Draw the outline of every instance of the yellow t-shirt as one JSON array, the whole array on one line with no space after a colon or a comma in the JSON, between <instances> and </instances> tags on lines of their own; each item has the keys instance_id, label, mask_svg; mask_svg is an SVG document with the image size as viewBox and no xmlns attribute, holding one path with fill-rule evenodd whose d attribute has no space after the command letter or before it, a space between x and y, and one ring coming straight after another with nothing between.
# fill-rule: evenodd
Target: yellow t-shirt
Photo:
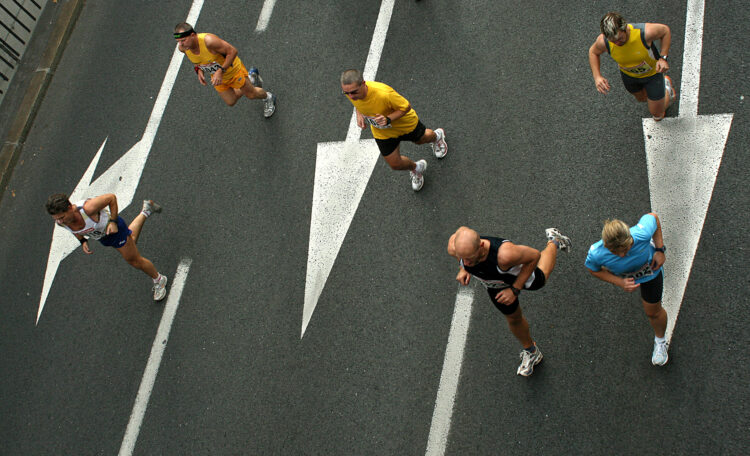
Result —
<instances>
[{"instance_id":1,"label":"yellow t-shirt","mask_svg":"<svg viewBox=\"0 0 750 456\"><path fill-rule=\"evenodd\" d=\"M379 82L365 81L368 89L366 98L359 100L349 99L358 111L365 117L365 121L370 124L373 137L379 139L395 138L413 131L416 127L419 119L415 111L411 109L404 115L390 124L383 127L377 124L374 119L378 114L385 116L397 110L404 111L410 106L409 102L402 96L389 86Z\"/></svg>"},{"instance_id":2,"label":"yellow t-shirt","mask_svg":"<svg viewBox=\"0 0 750 456\"><path fill-rule=\"evenodd\" d=\"M608 50L613 60L618 63L620 70L627 75L636 78L644 78L656 74L656 64L658 60L658 56L653 55L656 51L655 46L647 47L645 40L645 24L628 24L627 26L630 30L630 35L628 41L622 46L618 46L609 41L606 42Z\"/></svg>"},{"instance_id":3,"label":"yellow t-shirt","mask_svg":"<svg viewBox=\"0 0 750 456\"><path fill-rule=\"evenodd\" d=\"M199 33L197 36L199 44L199 54L194 53L188 49L185 53L189 60L200 67L203 70L209 71L212 74L217 71L225 62L225 57L220 54L211 52L206 46L205 41L205 37L206 33ZM239 74L242 64L239 56L236 56L231 65L222 75L222 82L226 83L230 81Z\"/></svg>"}]
</instances>

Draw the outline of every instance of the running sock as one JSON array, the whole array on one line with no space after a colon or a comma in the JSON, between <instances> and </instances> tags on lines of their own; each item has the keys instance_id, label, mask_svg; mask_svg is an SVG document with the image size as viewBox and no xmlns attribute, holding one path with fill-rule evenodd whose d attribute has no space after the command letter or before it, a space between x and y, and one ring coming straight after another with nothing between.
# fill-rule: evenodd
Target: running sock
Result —
<instances>
[{"instance_id":1,"label":"running sock","mask_svg":"<svg viewBox=\"0 0 750 456\"><path fill-rule=\"evenodd\" d=\"M142 210L141 213L142 214L147 218L151 215L151 211L147 210Z\"/></svg>"},{"instance_id":2,"label":"running sock","mask_svg":"<svg viewBox=\"0 0 750 456\"><path fill-rule=\"evenodd\" d=\"M436 136L436 138L434 142L436 143L442 139L442 133L436 130L435 132Z\"/></svg>"},{"instance_id":3,"label":"running sock","mask_svg":"<svg viewBox=\"0 0 750 456\"><path fill-rule=\"evenodd\" d=\"M267 95L265 99L268 101L270 101L272 99L272 95L273 96L271 92L267 91Z\"/></svg>"},{"instance_id":4,"label":"running sock","mask_svg":"<svg viewBox=\"0 0 750 456\"><path fill-rule=\"evenodd\" d=\"M528 348L524 348L524 350L530 353L535 353L537 349L535 344Z\"/></svg>"},{"instance_id":5,"label":"running sock","mask_svg":"<svg viewBox=\"0 0 750 456\"><path fill-rule=\"evenodd\" d=\"M418 162L416 163L416 167L414 171L415 173L420 174L424 172L424 167L420 166L422 164Z\"/></svg>"},{"instance_id":6,"label":"running sock","mask_svg":"<svg viewBox=\"0 0 750 456\"><path fill-rule=\"evenodd\" d=\"M162 276L159 272L156 279L152 279L153 283L155 283L155 284L159 282Z\"/></svg>"},{"instance_id":7,"label":"running sock","mask_svg":"<svg viewBox=\"0 0 750 456\"><path fill-rule=\"evenodd\" d=\"M655 336L654 339L656 343L660 344L664 344L666 343L666 339L665 337L661 337L661 338Z\"/></svg>"}]
</instances>

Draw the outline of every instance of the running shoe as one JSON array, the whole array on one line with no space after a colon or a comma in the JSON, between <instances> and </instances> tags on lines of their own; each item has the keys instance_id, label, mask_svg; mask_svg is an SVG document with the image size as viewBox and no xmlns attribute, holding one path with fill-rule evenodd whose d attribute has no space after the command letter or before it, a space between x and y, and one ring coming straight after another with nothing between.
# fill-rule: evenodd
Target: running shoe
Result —
<instances>
[{"instance_id":1,"label":"running shoe","mask_svg":"<svg viewBox=\"0 0 750 456\"><path fill-rule=\"evenodd\" d=\"M670 101L674 102L675 98L675 92L673 86L672 80L669 76L665 75L664 77L665 81L665 87L668 92L670 97Z\"/></svg>"},{"instance_id":2,"label":"running shoe","mask_svg":"<svg viewBox=\"0 0 750 456\"><path fill-rule=\"evenodd\" d=\"M264 115L266 118L270 118L275 112L276 108L276 101L277 99L275 95L271 94L271 98L270 99L266 98L264 101Z\"/></svg>"},{"instance_id":3,"label":"running shoe","mask_svg":"<svg viewBox=\"0 0 750 456\"><path fill-rule=\"evenodd\" d=\"M249 69L249 73L248 77L252 85L256 87L261 88L263 87L263 81L260 75L259 76L259 71L256 67L252 67Z\"/></svg>"},{"instance_id":4,"label":"running shoe","mask_svg":"<svg viewBox=\"0 0 750 456\"><path fill-rule=\"evenodd\" d=\"M161 213L162 207L157 203L153 200L144 200L143 202L142 211L147 217L154 213Z\"/></svg>"},{"instance_id":5,"label":"running shoe","mask_svg":"<svg viewBox=\"0 0 750 456\"><path fill-rule=\"evenodd\" d=\"M161 301L166 295L166 287L168 279L165 275L160 274L158 281L154 283L153 288L153 296L155 301Z\"/></svg>"},{"instance_id":6,"label":"running shoe","mask_svg":"<svg viewBox=\"0 0 750 456\"><path fill-rule=\"evenodd\" d=\"M445 131L441 128L434 130L437 137L435 142L431 143L435 155L439 160L447 155L448 148L445 139Z\"/></svg>"},{"instance_id":7,"label":"running shoe","mask_svg":"<svg viewBox=\"0 0 750 456\"><path fill-rule=\"evenodd\" d=\"M424 178L423 174L426 169L427 165L426 160L419 160L417 163L417 167L419 168L421 163L422 168L422 172L419 173L415 171L410 171L410 175L411 179L412 187L414 191L419 191L422 187L424 183Z\"/></svg>"},{"instance_id":8,"label":"running shoe","mask_svg":"<svg viewBox=\"0 0 750 456\"><path fill-rule=\"evenodd\" d=\"M539 348L534 344L536 349L533 353L525 349L521 350L520 354L521 362L519 366L517 371L517 375L525 376L529 376L533 373L534 367L542 361L543 356Z\"/></svg>"},{"instance_id":9,"label":"running shoe","mask_svg":"<svg viewBox=\"0 0 750 456\"><path fill-rule=\"evenodd\" d=\"M558 241L558 249L569 253L572 247L572 243L569 237L565 236L556 228L549 228L545 230L546 237L550 241Z\"/></svg>"},{"instance_id":10,"label":"running shoe","mask_svg":"<svg viewBox=\"0 0 750 456\"><path fill-rule=\"evenodd\" d=\"M658 366L662 366L666 364L668 360L668 346L667 342L661 343L655 341L651 361L653 365Z\"/></svg>"}]
</instances>

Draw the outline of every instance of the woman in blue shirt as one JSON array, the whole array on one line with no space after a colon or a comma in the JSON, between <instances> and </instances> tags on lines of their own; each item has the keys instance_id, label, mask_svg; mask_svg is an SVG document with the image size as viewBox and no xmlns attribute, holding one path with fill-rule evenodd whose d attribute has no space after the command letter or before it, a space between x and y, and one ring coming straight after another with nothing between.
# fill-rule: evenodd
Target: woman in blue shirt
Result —
<instances>
[{"instance_id":1,"label":"woman in blue shirt","mask_svg":"<svg viewBox=\"0 0 750 456\"><path fill-rule=\"evenodd\" d=\"M660 221L656 213L650 213L641 217L637 225L629 228L624 222L616 219L606 221L602 231L602 239L590 247L585 264L591 274L599 279L620 287L628 293L640 288L643 308L655 333L655 341L651 364L661 366L667 363L668 357L665 335L667 323L667 314L661 305L663 286L663 276L661 268L665 260L665 250Z\"/></svg>"}]
</instances>

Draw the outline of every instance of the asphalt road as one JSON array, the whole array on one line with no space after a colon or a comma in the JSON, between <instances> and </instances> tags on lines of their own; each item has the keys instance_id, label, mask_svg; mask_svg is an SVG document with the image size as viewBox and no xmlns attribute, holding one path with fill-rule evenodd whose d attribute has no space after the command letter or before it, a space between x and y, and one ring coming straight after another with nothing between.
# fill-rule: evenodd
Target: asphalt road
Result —
<instances>
[{"instance_id":1,"label":"asphalt road","mask_svg":"<svg viewBox=\"0 0 750 456\"><path fill-rule=\"evenodd\" d=\"M380 2L278 1L266 32L254 33L262 2L205 1L196 29L217 34L236 46L246 64L259 67L267 88L279 96L278 113L266 121L261 103L243 99L230 109L208 88L199 85L190 65L183 62L132 204L122 215L130 221L145 198L157 199L166 209L147 221L138 248L171 278L182 257L193 261L135 449L135 454L306 454L411 455L425 452L456 295L456 264L445 252L447 239L460 224L538 248L544 247L544 229L554 225L574 240L574 252L560 257L552 279L542 291L523 294L522 306L545 358L530 379L515 376L519 347L502 318L477 286L446 454L745 454L750 426L746 243L749 122L747 102L749 49L734 38L750 19L742 1L708 2L705 17L699 114L735 114L665 368L651 367L652 332L636 298L589 276L583 265L588 246L598 240L602 221L613 216L632 223L651 209L641 119L649 113L622 88L615 64L605 59L603 68L614 89L605 97L594 89L586 56L605 6L501 1L396 1L377 76L407 97L427 127L446 129L450 155L438 163L427 146L402 145L403 154L429 161L424 189L415 195L406 176L378 162L303 339L300 334L317 143L345 139L352 105L339 93L339 71L364 66ZM1 454L116 454L120 446L164 307L151 301L149 280L102 246L91 256L76 252L62 262L39 323L35 323L53 228L43 206L48 194L73 190L104 140L108 139L94 179L141 138L174 49L171 29L188 15L189 0L155 2L86 1L0 205L2 402ZM631 1L612 5L633 21L666 22L673 31L670 75L679 87L686 2Z\"/></svg>"}]
</instances>

